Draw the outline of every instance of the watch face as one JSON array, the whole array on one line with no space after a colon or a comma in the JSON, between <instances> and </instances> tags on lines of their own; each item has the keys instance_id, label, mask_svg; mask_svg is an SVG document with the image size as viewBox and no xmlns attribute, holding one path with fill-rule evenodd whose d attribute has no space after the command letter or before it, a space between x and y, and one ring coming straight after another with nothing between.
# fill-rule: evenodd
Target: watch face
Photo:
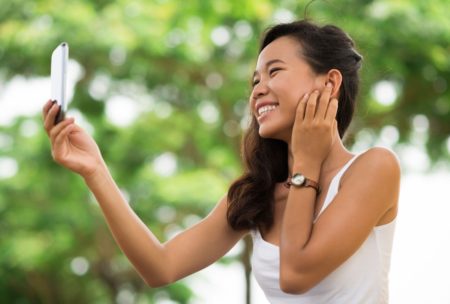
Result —
<instances>
[{"instance_id":1,"label":"watch face","mask_svg":"<svg viewBox=\"0 0 450 304\"><path fill-rule=\"evenodd\" d=\"M296 186L300 186L305 182L305 178L302 174L296 173L298 174L294 174L291 180L292 184Z\"/></svg>"}]
</instances>

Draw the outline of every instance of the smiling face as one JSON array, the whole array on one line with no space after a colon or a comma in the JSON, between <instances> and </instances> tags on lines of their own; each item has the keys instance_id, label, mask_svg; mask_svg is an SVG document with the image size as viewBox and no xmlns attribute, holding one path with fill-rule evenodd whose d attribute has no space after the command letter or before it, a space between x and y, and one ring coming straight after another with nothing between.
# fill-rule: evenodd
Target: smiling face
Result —
<instances>
[{"instance_id":1,"label":"smiling face","mask_svg":"<svg viewBox=\"0 0 450 304\"><path fill-rule=\"evenodd\" d=\"M301 56L301 44L286 35L275 40L265 47L259 55L253 79L253 90L250 99L252 114L255 115L259 125L259 136L267 138L279 139L289 143L292 129L295 119L296 106L305 93L310 93L315 89L322 87L324 83L323 76L316 74Z\"/></svg>"}]
</instances>

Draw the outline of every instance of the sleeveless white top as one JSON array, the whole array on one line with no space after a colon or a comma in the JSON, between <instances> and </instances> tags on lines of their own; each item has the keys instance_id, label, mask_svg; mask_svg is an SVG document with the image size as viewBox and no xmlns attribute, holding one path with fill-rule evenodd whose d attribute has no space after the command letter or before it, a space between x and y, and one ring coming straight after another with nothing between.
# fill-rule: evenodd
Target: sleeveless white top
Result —
<instances>
[{"instance_id":1,"label":"sleeveless white top","mask_svg":"<svg viewBox=\"0 0 450 304\"><path fill-rule=\"evenodd\" d=\"M253 243L253 251L251 259L252 270L255 277L271 304L319 304L323 303L344 304L361 303L372 304L388 303L388 278L395 223L395 220L387 224L374 227L369 236L357 251L341 265L306 293L299 295L287 294L280 289L279 278L279 247L264 240L258 230L252 231ZM338 191L339 182L341 177L358 155L347 162L331 181L323 206L315 221L332 201Z\"/></svg>"}]
</instances>

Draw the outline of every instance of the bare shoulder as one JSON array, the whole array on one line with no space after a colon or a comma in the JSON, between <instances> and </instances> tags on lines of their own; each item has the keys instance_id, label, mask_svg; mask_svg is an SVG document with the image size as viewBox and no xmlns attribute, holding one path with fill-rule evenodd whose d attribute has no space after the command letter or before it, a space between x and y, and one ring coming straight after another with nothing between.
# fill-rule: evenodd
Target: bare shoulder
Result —
<instances>
[{"instance_id":1,"label":"bare shoulder","mask_svg":"<svg viewBox=\"0 0 450 304\"><path fill-rule=\"evenodd\" d=\"M393 175L391 177L400 176L400 164L397 155L390 149L383 147L374 147L369 149L365 152L360 155L355 161L355 169L363 170L367 172L368 171L372 173L378 172L383 175Z\"/></svg>"},{"instance_id":2,"label":"bare shoulder","mask_svg":"<svg viewBox=\"0 0 450 304\"><path fill-rule=\"evenodd\" d=\"M353 163L344 174L341 180L341 187L350 186L355 191L367 191L371 189L370 191L374 191L373 195L378 196L387 204L391 206L396 205L400 186L401 169L399 160L396 154L390 149L382 147L374 147L369 149L357 157Z\"/></svg>"}]
</instances>

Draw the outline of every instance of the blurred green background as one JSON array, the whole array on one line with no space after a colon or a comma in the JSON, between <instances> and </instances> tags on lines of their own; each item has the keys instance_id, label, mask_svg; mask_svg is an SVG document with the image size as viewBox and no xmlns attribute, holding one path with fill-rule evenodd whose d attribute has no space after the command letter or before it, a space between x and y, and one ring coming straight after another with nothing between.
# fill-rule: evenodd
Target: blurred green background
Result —
<instances>
[{"instance_id":1,"label":"blurred green background","mask_svg":"<svg viewBox=\"0 0 450 304\"><path fill-rule=\"evenodd\" d=\"M165 288L153 289L146 287L113 241L95 201L79 177L59 167L52 161L49 143L41 125L40 108L49 97L50 54L60 42L67 41L70 46L69 94L72 99L70 113L95 137L114 176L135 211L162 241L196 222L208 213L240 171L239 149L240 137L248 122L247 100L250 90L249 82L256 61L259 37L268 25L303 18L307 1L231 0L199 1L151 0L117 1L42 1L0 0L0 302L6 303L190 303L197 297L185 280ZM364 57L361 92L356 116L346 139L347 148L359 152L373 145L385 145L398 153L405 172L447 168L450 155L450 18L450 2L446 0L423 1L419 0L332 0L313 2L306 14L318 23L332 23L340 26L352 36ZM250 241L246 238L239 248L220 262L242 261L248 286ZM17 81L23 84L19 89L26 99L7 101L5 95ZM27 91L33 81L38 82L44 97ZM241 301L249 302L248 292Z\"/></svg>"}]
</instances>

